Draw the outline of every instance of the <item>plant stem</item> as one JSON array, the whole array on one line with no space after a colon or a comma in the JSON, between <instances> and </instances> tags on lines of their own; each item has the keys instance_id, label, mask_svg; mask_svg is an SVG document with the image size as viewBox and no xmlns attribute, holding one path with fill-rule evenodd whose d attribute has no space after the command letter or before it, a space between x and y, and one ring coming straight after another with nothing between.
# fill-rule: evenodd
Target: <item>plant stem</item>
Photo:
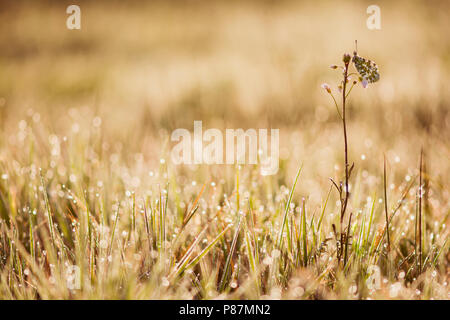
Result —
<instances>
[{"instance_id":1,"label":"plant stem","mask_svg":"<svg viewBox=\"0 0 450 320\"><path fill-rule=\"evenodd\" d=\"M348 201L349 196L348 185L349 176L348 165L348 144L347 140L346 117L346 88L348 72L349 63L347 61L345 64L344 75L342 95L342 119L343 123L344 141L345 166L345 195L341 208L340 226L341 230L341 249L343 244L343 222ZM342 253L342 248L341 251Z\"/></svg>"},{"instance_id":2,"label":"plant stem","mask_svg":"<svg viewBox=\"0 0 450 320\"><path fill-rule=\"evenodd\" d=\"M333 94L331 92L330 94L333 100L337 111L342 121L342 116L339 110L339 108L336 100Z\"/></svg>"},{"instance_id":3,"label":"plant stem","mask_svg":"<svg viewBox=\"0 0 450 320\"><path fill-rule=\"evenodd\" d=\"M386 158L384 155L384 171L383 169L384 175L384 193L385 211L386 225L387 245L387 250L389 253L390 249L390 245L389 226L388 210L387 201L387 187L386 168Z\"/></svg>"},{"instance_id":4,"label":"plant stem","mask_svg":"<svg viewBox=\"0 0 450 320\"><path fill-rule=\"evenodd\" d=\"M341 223L342 223L345 213L349 196L348 187L348 182L349 178L348 171L348 144L347 140L346 117L346 88L348 68L348 62L345 66L344 77L343 89L342 94L342 101L343 107L342 118L343 122L344 140L345 165L345 194L344 203L341 214Z\"/></svg>"},{"instance_id":5,"label":"plant stem","mask_svg":"<svg viewBox=\"0 0 450 320\"><path fill-rule=\"evenodd\" d=\"M421 149L420 158L419 179L419 191L418 198L419 196L418 203L418 211L419 215L418 220L419 245L419 273L423 272L422 271L422 198L423 194L422 187L422 177L423 157L423 149Z\"/></svg>"}]
</instances>

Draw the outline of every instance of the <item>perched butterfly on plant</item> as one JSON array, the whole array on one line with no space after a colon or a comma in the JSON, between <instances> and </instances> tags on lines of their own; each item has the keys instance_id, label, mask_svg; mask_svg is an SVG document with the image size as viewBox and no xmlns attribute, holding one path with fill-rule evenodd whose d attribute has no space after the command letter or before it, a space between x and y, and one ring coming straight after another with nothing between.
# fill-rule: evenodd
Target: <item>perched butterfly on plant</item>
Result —
<instances>
[{"instance_id":1,"label":"perched butterfly on plant","mask_svg":"<svg viewBox=\"0 0 450 320\"><path fill-rule=\"evenodd\" d=\"M364 87L366 87L368 83L373 83L379 80L380 76L377 65L373 62L362 57L358 55L356 51L355 51L353 56L352 61L359 74L361 78L361 81Z\"/></svg>"}]
</instances>

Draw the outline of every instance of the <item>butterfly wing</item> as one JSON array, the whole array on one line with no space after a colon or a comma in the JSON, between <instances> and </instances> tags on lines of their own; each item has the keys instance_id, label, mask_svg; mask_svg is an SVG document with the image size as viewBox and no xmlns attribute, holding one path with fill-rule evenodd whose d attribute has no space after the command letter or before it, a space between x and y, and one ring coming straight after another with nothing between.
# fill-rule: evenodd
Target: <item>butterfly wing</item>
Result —
<instances>
[{"instance_id":1,"label":"butterfly wing","mask_svg":"<svg viewBox=\"0 0 450 320\"><path fill-rule=\"evenodd\" d=\"M364 58L356 54L355 53L352 60L357 70L361 77L369 83L373 83L378 81L380 78L380 76L377 65L371 61Z\"/></svg>"}]
</instances>

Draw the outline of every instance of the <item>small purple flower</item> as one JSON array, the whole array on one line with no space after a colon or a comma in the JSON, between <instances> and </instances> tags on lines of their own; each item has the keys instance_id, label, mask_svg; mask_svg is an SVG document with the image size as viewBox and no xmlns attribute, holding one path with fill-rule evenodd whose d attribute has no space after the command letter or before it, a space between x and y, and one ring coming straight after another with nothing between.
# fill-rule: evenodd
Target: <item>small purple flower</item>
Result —
<instances>
[{"instance_id":1,"label":"small purple flower","mask_svg":"<svg viewBox=\"0 0 450 320\"><path fill-rule=\"evenodd\" d=\"M363 87L363 88L367 88L368 86L368 80L364 78L363 79L361 82L361 83Z\"/></svg>"}]
</instances>

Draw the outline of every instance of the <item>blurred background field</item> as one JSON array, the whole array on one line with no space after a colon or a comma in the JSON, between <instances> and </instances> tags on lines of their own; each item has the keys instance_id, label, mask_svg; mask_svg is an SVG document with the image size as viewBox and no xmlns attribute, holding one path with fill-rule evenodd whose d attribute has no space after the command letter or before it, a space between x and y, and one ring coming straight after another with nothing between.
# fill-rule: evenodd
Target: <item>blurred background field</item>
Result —
<instances>
[{"instance_id":1,"label":"blurred background field","mask_svg":"<svg viewBox=\"0 0 450 320\"><path fill-rule=\"evenodd\" d=\"M276 176L255 178L251 166L244 166L241 181L243 192L253 192L256 182L271 185L259 191L261 205L271 207L264 198L267 193L282 194L290 186L300 163L305 164L296 192L296 201L305 196L313 211L320 206L330 187L329 176L340 180L343 170L343 140L340 121L330 98L320 86L325 81L337 92L339 72L328 67L333 64L340 64L343 52L352 53L357 38L359 54L378 63L382 80L366 89L359 86L353 90L349 103L349 124L350 161L354 161L360 196L353 199L353 208L361 207L375 195L381 197L383 153L388 157L389 189L398 196L418 172L420 148L424 147L429 196L427 200L427 214L431 222L447 223L439 232L448 237L450 158L450 36L450 1L375 1L381 7L381 30L368 30L366 9L372 1L75 1L81 8L81 30L67 30L66 25L68 1L2 1L0 5L0 165L3 183L4 215L31 204L24 195L30 173L32 184L39 185L37 168L42 168L50 190L51 202L63 212L65 204L57 204L61 184L71 185L81 197L86 188L93 194L103 187L107 205L123 200L127 191L135 192L137 197L155 192L155 186L173 180L179 188L176 201L187 203L195 197L203 183L214 181L223 185L223 192L233 196L235 168L228 166L173 166L168 156L171 144L170 133L178 127L193 131L193 120L203 120L203 128L280 128L280 170ZM331 211L337 212L336 195L332 194ZM162 164L170 173L160 176ZM393 195L392 206L399 197ZM382 204L376 211L382 213Z\"/></svg>"},{"instance_id":2,"label":"blurred background field","mask_svg":"<svg viewBox=\"0 0 450 320\"><path fill-rule=\"evenodd\" d=\"M330 165L341 139L336 127L339 123L330 99L319 86L322 82L336 83L337 72L329 69L329 65L339 63L343 52L353 52L355 39L359 40L359 53L377 62L383 79L368 90L354 89L350 108L353 151L362 151L369 160L378 160L382 152L398 153L402 162L416 163L420 144L429 144L430 160L435 165L436 173L448 174L448 150L450 41L446 35L449 25L447 1L422 2L418 1L380 2L383 29L376 31L367 30L366 23L368 2L356 1L341 3L332 1L310 2L286 1L180 1L173 3L150 1L79 2L82 12L82 30L68 30L65 26L67 1L2 1L1 10L0 94L2 127L14 127L31 110L40 114L42 120L57 130L66 130L72 121L67 116L71 108L88 117L100 116L104 127L122 138L129 137L138 148L143 148L144 136L163 129L169 132L180 126L192 130L194 120L203 120L204 127L233 128L271 127L281 129L281 140L286 142L284 156L317 159L322 159Z\"/></svg>"}]
</instances>

